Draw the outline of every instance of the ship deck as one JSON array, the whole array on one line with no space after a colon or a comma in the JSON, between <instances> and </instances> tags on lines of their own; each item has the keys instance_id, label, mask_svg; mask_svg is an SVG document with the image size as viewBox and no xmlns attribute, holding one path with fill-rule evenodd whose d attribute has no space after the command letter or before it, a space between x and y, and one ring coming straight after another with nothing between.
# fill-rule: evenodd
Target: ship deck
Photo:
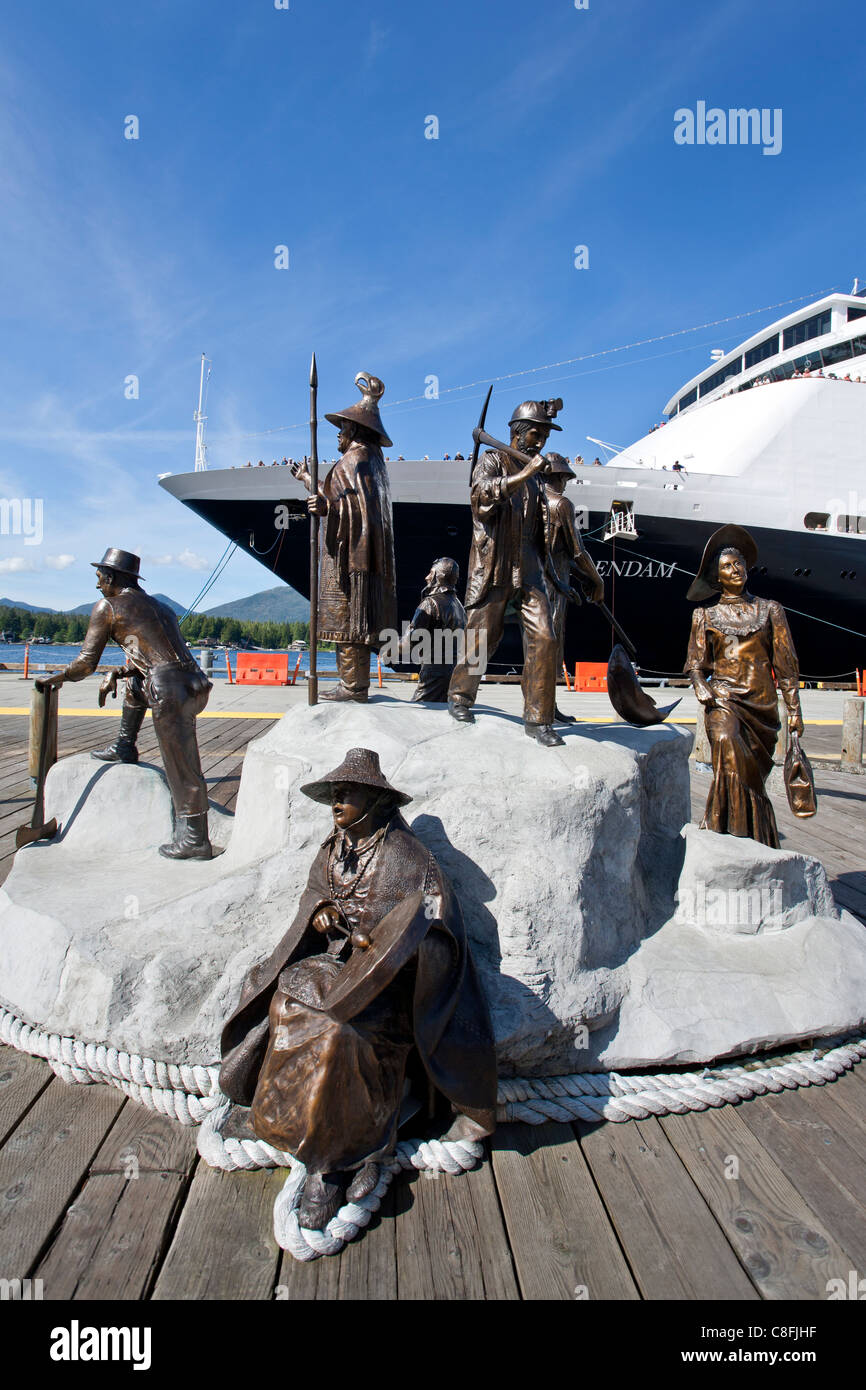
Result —
<instances>
[{"instance_id":1,"label":"ship deck","mask_svg":"<svg viewBox=\"0 0 866 1390\"><path fill-rule=\"evenodd\" d=\"M463 1178L398 1177L366 1233L337 1258L299 1264L278 1249L271 1233L271 1208L284 1176L271 1171L226 1174L209 1169L196 1154L196 1134L136 1104L108 1086L67 1086L42 1062L0 1047L0 1247L6 1276L42 1280L45 1300L425 1300L826 1300L828 1281L866 1267L866 1068L856 1067L835 1082L698 1113L629 1123L502 1125L488 1146L488 1162ZM783 843L824 860L838 901L866 922L863 826L866 778L819 765L820 816L800 823L775 799ZM218 688L198 731L210 798L230 810L236 798L244 749L291 702L306 692ZM11 869L15 828L28 819L33 792L26 774L26 722L24 685L6 674L0 682L0 880ZM116 713L95 714L95 680L61 693L60 749L64 755L105 745ZM815 696L807 708L807 747L830 758L839 747L840 727L813 722L821 715ZM589 719L602 717L605 698L562 694L569 709ZM520 691L506 686L483 692L487 703L516 703ZM693 812L700 813L706 794L706 773L693 770ZM159 758L150 721L141 732L142 756ZM740 1178L725 1179L728 1156L739 1157ZM410 689L396 685L384 693L405 698ZM830 696L821 708L835 719Z\"/></svg>"}]
</instances>

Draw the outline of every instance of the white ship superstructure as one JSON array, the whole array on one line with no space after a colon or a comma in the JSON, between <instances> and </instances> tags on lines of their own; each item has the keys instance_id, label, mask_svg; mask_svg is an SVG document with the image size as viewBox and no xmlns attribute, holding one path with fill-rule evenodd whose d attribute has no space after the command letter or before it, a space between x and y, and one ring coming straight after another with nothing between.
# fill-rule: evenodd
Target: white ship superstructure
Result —
<instances>
[{"instance_id":1,"label":"white ship superstructure","mask_svg":"<svg viewBox=\"0 0 866 1390\"><path fill-rule=\"evenodd\" d=\"M673 674L682 668L691 610L684 597L708 534L726 521L746 525L755 535L761 555L749 586L778 599L788 608L804 674L813 679L846 675L866 662L866 298L854 292L831 294L763 328L685 383L666 404L667 422L611 456L605 467L582 464L569 488L592 554L609 584L607 602L637 642L645 669ZM161 485L300 592L307 593L308 572L305 491L285 466L205 470L160 478ZM452 555L465 573L471 530L468 461L390 460L400 619L411 617L432 559ZM597 613L584 607L569 617L568 658L599 659L610 649L610 631ZM519 661L519 642L504 656Z\"/></svg>"}]
</instances>

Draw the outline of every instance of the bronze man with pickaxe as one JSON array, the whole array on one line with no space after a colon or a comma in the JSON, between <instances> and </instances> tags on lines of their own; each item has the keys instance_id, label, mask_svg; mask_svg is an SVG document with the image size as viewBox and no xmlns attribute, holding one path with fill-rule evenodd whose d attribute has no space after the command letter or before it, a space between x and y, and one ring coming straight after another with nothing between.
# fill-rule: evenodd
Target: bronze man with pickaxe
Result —
<instances>
[{"instance_id":1,"label":"bronze man with pickaxe","mask_svg":"<svg viewBox=\"0 0 866 1390\"><path fill-rule=\"evenodd\" d=\"M556 746L564 742L554 729L558 647L544 574L546 550L546 502L539 476L546 462L542 452L551 430L561 431L554 418L563 405L560 399L541 402L528 400L517 407L510 421L511 445L504 445L483 432L487 401L475 436L471 485L473 531L465 605L467 612L466 655L453 671L448 694L450 714L462 722L475 722L471 709L486 665L502 638L507 605L514 604L523 633L525 657L522 685L524 700L524 730L543 746ZM477 458L480 444L492 444L492 450Z\"/></svg>"}]
</instances>

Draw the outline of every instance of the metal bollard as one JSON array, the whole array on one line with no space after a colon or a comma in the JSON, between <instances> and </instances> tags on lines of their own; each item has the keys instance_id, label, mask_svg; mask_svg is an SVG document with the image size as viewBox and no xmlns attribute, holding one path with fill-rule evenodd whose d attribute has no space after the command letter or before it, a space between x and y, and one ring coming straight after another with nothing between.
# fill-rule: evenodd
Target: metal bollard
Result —
<instances>
[{"instance_id":1,"label":"metal bollard","mask_svg":"<svg viewBox=\"0 0 866 1390\"><path fill-rule=\"evenodd\" d=\"M200 666L203 673L209 678L213 672L213 658L214 656L213 649L208 647L204 647L200 649Z\"/></svg>"},{"instance_id":2,"label":"metal bollard","mask_svg":"<svg viewBox=\"0 0 866 1390\"><path fill-rule=\"evenodd\" d=\"M864 736L864 711L866 711L866 699L862 697L845 699L843 706L843 719L841 761L843 765L859 767L862 763Z\"/></svg>"}]
</instances>

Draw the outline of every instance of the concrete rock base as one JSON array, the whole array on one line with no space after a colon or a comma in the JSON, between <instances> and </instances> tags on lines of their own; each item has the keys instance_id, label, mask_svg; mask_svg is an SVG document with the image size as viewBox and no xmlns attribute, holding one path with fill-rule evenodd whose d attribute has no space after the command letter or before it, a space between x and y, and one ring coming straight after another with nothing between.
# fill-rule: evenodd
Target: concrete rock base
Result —
<instances>
[{"instance_id":1,"label":"concrete rock base","mask_svg":"<svg viewBox=\"0 0 866 1390\"><path fill-rule=\"evenodd\" d=\"M302 796L298 786L334 768L353 745L376 749L388 779L415 798L403 813L455 883L492 1014L502 1075L542 1075L699 1061L856 1028L866 1019L866 931L851 915L837 912L818 861L683 826L689 818L688 734L676 727L579 726L565 732L565 747L545 750L526 738L517 719L480 710L475 726L457 725L444 710L376 700L367 705L296 707L247 748L235 815L212 811L211 838L226 851L212 862L168 862L156 852L171 832L170 800L158 769L96 764L86 755L65 759L52 769L46 791L46 814L62 822L58 840L21 850L0 897L0 1003L29 1022L49 1031L180 1064L217 1062L219 1033L250 966L270 952L292 918L316 850L331 826L328 810Z\"/></svg>"}]
</instances>

